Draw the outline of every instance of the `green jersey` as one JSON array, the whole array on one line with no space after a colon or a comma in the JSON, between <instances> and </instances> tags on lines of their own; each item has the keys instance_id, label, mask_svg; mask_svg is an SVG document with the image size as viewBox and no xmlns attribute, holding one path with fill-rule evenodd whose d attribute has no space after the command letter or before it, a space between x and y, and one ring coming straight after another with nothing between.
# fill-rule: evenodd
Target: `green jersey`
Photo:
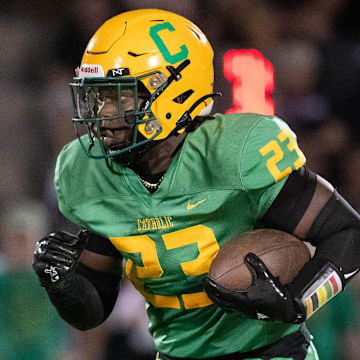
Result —
<instances>
[{"instance_id":1,"label":"green jersey","mask_svg":"<svg viewBox=\"0 0 360 360\"><path fill-rule=\"evenodd\" d=\"M87 159L78 141L67 144L59 156L55 176L55 184L61 212L73 222L110 240L126 261L126 274L146 299L151 332L157 350L174 357L205 358L236 352L246 352L266 345L298 329L298 325L285 324L251 319L244 316L226 313L212 303L204 291L201 284L215 255L221 246L234 237L255 227L278 194L290 173L303 165L306 159L297 146L295 135L283 121L276 117L270 117L253 114L240 114L226 115L216 114L215 119L206 121L193 133L188 134L181 149L176 155L156 193L150 194L132 170L113 162L113 171L109 170L104 160Z\"/></svg>"}]
</instances>

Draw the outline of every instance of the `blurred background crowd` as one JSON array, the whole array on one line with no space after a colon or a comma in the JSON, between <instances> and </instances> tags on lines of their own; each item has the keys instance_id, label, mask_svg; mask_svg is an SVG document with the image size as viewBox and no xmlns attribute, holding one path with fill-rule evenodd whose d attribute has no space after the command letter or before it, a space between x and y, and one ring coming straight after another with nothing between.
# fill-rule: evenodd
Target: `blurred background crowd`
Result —
<instances>
[{"instance_id":1,"label":"blurred background crowd","mask_svg":"<svg viewBox=\"0 0 360 360\"><path fill-rule=\"evenodd\" d=\"M50 230L77 231L58 211L52 182L56 156L64 145L75 137L71 123L72 107L68 85L90 37L105 20L123 11L141 8L159 8L174 11L190 19L202 29L215 49L215 89L225 95L215 102L214 112L223 112L232 107L232 85L223 75L223 55L231 49L256 49L272 62L275 73L275 89L272 95L275 105L275 112L287 122L297 134L300 147L306 153L308 166L333 183L359 212L360 204L360 2L356 0L87 0L60 0L0 1L0 108L2 113L0 121L0 234L0 360L71 360L154 359L153 344L148 334L144 303L125 280L116 308L110 318L97 329L81 332L71 329L57 316L31 270L32 254L35 242ZM360 281L356 278L352 284L309 322L321 359L360 359Z\"/></svg>"}]
</instances>

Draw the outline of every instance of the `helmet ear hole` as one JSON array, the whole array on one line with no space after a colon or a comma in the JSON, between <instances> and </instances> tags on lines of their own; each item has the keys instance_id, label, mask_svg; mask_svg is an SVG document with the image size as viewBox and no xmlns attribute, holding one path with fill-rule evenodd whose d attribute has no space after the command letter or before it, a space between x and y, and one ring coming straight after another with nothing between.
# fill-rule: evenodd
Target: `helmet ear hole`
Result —
<instances>
[{"instance_id":1,"label":"helmet ear hole","mask_svg":"<svg viewBox=\"0 0 360 360\"><path fill-rule=\"evenodd\" d=\"M190 97L193 92L194 94L194 90L190 89L179 95L173 99L171 100L177 103L182 104Z\"/></svg>"}]
</instances>

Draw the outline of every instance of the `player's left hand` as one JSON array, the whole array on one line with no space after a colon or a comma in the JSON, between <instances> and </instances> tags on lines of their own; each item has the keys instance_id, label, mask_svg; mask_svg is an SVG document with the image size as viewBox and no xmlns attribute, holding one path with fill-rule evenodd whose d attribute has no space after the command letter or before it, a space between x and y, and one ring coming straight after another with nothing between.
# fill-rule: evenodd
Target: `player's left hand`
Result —
<instances>
[{"instance_id":1,"label":"player's left hand","mask_svg":"<svg viewBox=\"0 0 360 360\"><path fill-rule=\"evenodd\" d=\"M288 287L281 284L278 278L273 276L261 259L253 253L248 253L244 260L253 276L253 280L252 284L247 291L237 291L226 289L207 277L205 285L206 292L214 303L228 311L241 312L252 318L261 319L268 319L274 321L280 321L286 323L302 323L306 318L305 307L291 293Z\"/></svg>"}]
</instances>

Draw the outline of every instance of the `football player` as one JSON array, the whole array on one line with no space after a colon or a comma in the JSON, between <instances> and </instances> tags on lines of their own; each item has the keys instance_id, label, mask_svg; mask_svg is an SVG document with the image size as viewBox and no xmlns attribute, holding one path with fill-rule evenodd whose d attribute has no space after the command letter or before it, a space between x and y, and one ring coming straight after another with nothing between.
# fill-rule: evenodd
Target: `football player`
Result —
<instances>
[{"instance_id":1,"label":"football player","mask_svg":"<svg viewBox=\"0 0 360 360\"><path fill-rule=\"evenodd\" d=\"M207 39L200 29L183 17L167 11L147 9L127 12L114 17L103 24L90 40L71 86L74 109L73 121L79 138L64 147L58 158L55 175L55 186L61 212L81 229L77 236L60 231L49 234L38 242L34 256L34 269L61 317L74 327L84 330L96 327L110 315L117 297L125 261L125 273L146 300L151 332L160 359L318 359L304 321L342 290L359 269L360 231L359 216L328 182L305 167L305 157L297 145L295 136L285 122L276 117L256 114L210 115L214 97L213 88L213 51ZM267 227L285 231L311 243L317 248L315 254L292 283L283 287L256 255L248 254L245 260L255 275L252 286L246 292L231 292L206 278L209 267L219 248L234 237L257 227Z\"/></svg>"}]
</instances>

